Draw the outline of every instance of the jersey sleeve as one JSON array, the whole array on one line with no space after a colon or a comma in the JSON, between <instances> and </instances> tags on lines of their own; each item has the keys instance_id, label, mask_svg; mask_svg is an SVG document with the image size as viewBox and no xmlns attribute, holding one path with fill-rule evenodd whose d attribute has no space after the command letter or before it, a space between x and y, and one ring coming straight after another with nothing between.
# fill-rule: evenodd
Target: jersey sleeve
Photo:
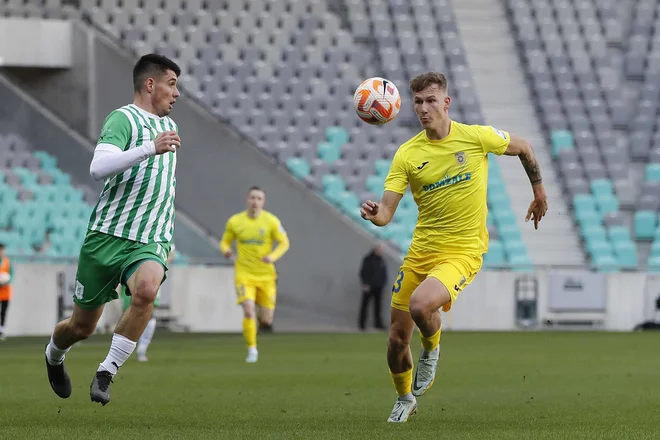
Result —
<instances>
[{"instance_id":1,"label":"jersey sleeve","mask_svg":"<svg viewBox=\"0 0 660 440\"><path fill-rule=\"evenodd\" d=\"M409 184L409 179L406 164L400 148L394 155L386 180L385 178L384 191L391 191L400 194L404 194Z\"/></svg>"},{"instance_id":2,"label":"jersey sleeve","mask_svg":"<svg viewBox=\"0 0 660 440\"><path fill-rule=\"evenodd\" d=\"M272 238L278 243L276 248L272 250L269 256L273 262L274 262L281 258L286 252L290 246L288 236L279 219L273 216L272 221Z\"/></svg>"},{"instance_id":3,"label":"jersey sleeve","mask_svg":"<svg viewBox=\"0 0 660 440\"><path fill-rule=\"evenodd\" d=\"M497 129L491 126L477 126L480 141L483 149L484 155L491 153L498 155L502 155L506 150L510 142L510 135L508 132Z\"/></svg>"},{"instance_id":4,"label":"jersey sleeve","mask_svg":"<svg viewBox=\"0 0 660 440\"><path fill-rule=\"evenodd\" d=\"M123 151L125 151L129 148L133 129L127 115L120 111L116 110L109 114L105 120L99 136L97 144L108 144L115 145Z\"/></svg>"},{"instance_id":5,"label":"jersey sleeve","mask_svg":"<svg viewBox=\"0 0 660 440\"><path fill-rule=\"evenodd\" d=\"M235 238L233 227L233 218L230 218L227 222L225 228L220 244L220 249L223 254L230 250L232 243Z\"/></svg>"}]
</instances>

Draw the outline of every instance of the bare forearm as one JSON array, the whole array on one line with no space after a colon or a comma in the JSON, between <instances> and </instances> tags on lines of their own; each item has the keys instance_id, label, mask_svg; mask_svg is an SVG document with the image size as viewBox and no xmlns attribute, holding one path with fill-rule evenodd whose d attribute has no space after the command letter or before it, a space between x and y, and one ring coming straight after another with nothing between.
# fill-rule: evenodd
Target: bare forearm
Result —
<instances>
[{"instance_id":1,"label":"bare forearm","mask_svg":"<svg viewBox=\"0 0 660 440\"><path fill-rule=\"evenodd\" d=\"M380 227L385 226L391 221L392 215L387 208L381 206L381 209L376 216L372 221L373 224Z\"/></svg>"},{"instance_id":2,"label":"bare forearm","mask_svg":"<svg viewBox=\"0 0 660 440\"><path fill-rule=\"evenodd\" d=\"M540 167L534 153L533 149L530 144L528 148L527 148L519 154L519 158L528 177L532 186L538 185L542 183L542 179Z\"/></svg>"}]
</instances>

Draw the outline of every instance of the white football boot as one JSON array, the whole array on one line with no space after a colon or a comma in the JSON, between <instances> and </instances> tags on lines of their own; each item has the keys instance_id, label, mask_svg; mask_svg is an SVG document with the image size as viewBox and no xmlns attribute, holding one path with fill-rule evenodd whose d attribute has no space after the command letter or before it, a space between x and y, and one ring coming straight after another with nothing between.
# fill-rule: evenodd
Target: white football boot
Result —
<instances>
[{"instance_id":1,"label":"white football boot","mask_svg":"<svg viewBox=\"0 0 660 440\"><path fill-rule=\"evenodd\" d=\"M396 401L392 411L387 421L387 422L398 423L402 423L407 422L408 418L413 415L417 412L417 402L414 396L412 400L403 400L399 397Z\"/></svg>"},{"instance_id":2,"label":"white football boot","mask_svg":"<svg viewBox=\"0 0 660 440\"><path fill-rule=\"evenodd\" d=\"M248 349L248 354L246 358L245 362L250 363L256 363L258 359L258 352L256 348L252 348Z\"/></svg>"},{"instance_id":3,"label":"white football boot","mask_svg":"<svg viewBox=\"0 0 660 440\"><path fill-rule=\"evenodd\" d=\"M434 382L439 357L440 349L439 345L435 350L428 352L422 349L416 368L413 381L412 394L417 397L421 396L430 389Z\"/></svg>"}]
</instances>

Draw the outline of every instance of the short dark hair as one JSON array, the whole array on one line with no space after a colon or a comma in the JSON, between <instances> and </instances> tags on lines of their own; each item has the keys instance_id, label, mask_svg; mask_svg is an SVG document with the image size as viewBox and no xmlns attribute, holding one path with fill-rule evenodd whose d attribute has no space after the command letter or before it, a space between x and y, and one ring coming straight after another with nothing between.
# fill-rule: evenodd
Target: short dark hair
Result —
<instances>
[{"instance_id":1,"label":"short dark hair","mask_svg":"<svg viewBox=\"0 0 660 440\"><path fill-rule=\"evenodd\" d=\"M264 193L264 194L266 193L265 190L258 186L253 186L249 188L248 193L249 194L253 191L260 191Z\"/></svg>"},{"instance_id":2,"label":"short dark hair","mask_svg":"<svg viewBox=\"0 0 660 440\"><path fill-rule=\"evenodd\" d=\"M153 53L151 53L141 57L134 66L133 73L133 83L135 91L140 91L145 81L148 77L160 74L163 75L169 70L173 71L178 78L181 73L181 68L173 61L165 56Z\"/></svg>"},{"instance_id":3,"label":"short dark hair","mask_svg":"<svg viewBox=\"0 0 660 440\"><path fill-rule=\"evenodd\" d=\"M425 89L435 84L442 90L447 91L447 79L445 75L440 72L428 72L419 75L413 78L410 82L410 88L411 92L415 93L420 92Z\"/></svg>"},{"instance_id":4,"label":"short dark hair","mask_svg":"<svg viewBox=\"0 0 660 440\"><path fill-rule=\"evenodd\" d=\"M6 247L5 244L0 242L0 249L4 249Z\"/></svg>"}]
</instances>

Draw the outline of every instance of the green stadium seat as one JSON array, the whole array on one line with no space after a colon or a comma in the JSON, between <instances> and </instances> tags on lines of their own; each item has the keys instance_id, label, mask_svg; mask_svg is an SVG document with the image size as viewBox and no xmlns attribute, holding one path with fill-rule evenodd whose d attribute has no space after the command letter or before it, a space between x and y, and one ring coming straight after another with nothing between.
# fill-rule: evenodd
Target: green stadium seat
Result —
<instances>
[{"instance_id":1,"label":"green stadium seat","mask_svg":"<svg viewBox=\"0 0 660 440\"><path fill-rule=\"evenodd\" d=\"M574 148L574 139L573 135L570 131L564 130L556 130L551 133L552 152L554 156L557 156L558 152L562 150Z\"/></svg>"},{"instance_id":2,"label":"green stadium seat","mask_svg":"<svg viewBox=\"0 0 660 440\"><path fill-rule=\"evenodd\" d=\"M656 240L652 242L650 249L650 255L652 256L656 256L660 257L660 240Z\"/></svg>"},{"instance_id":3,"label":"green stadium seat","mask_svg":"<svg viewBox=\"0 0 660 440\"><path fill-rule=\"evenodd\" d=\"M660 255L652 255L648 258L647 265L648 263L648 268L647 268L649 273L658 274L660 274Z\"/></svg>"},{"instance_id":4,"label":"green stadium seat","mask_svg":"<svg viewBox=\"0 0 660 440\"><path fill-rule=\"evenodd\" d=\"M509 241L521 241L522 239L520 230L516 224L506 224L508 225L503 225L497 229L498 234L501 239L506 242Z\"/></svg>"},{"instance_id":5,"label":"green stadium seat","mask_svg":"<svg viewBox=\"0 0 660 440\"><path fill-rule=\"evenodd\" d=\"M646 165L646 180L649 181L660 181L660 164L656 163L651 163Z\"/></svg>"},{"instance_id":6,"label":"green stadium seat","mask_svg":"<svg viewBox=\"0 0 660 440\"><path fill-rule=\"evenodd\" d=\"M580 234L586 241L595 240L607 240L607 233L605 228L601 224L595 223L590 224L583 225L585 226L580 229Z\"/></svg>"},{"instance_id":7,"label":"green stadium seat","mask_svg":"<svg viewBox=\"0 0 660 440\"><path fill-rule=\"evenodd\" d=\"M341 158L341 151L340 146L329 142L320 142L317 146L317 154L319 158L328 163L333 163Z\"/></svg>"},{"instance_id":8,"label":"green stadium seat","mask_svg":"<svg viewBox=\"0 0 660 440\"><path fill-rule=\"evenodd\" d=\"M32 153L35 157L39 159L40 163L42 169L46 170L53 169L57 168L57 159L53 156L46 152L42 151L36 151Z\"/></svg>"},{"instance_id":9,"label":"green stadium seat","mask_svg":"<svg viewBox=\"0 0 660 440\"><path fill-rule=\"evenodd\" d=\"M636 211L634 219L634 228L635 238L638 240L649 240L653 238L657 223L657 214L652 211Z\"/></svg>"},{"instance_id":10,"label":"green stadium seat","mask_svg":"<svg viewBox=\"0 0 660 440\"><path fill-rule=\"evenodd\" d=\"M366 187L367 191L377 194L382 194L384 190L384 184L385 178L380 176L371 175L366 178Z\"/></svg>"},{"instance_id":11,"label":"green stadium seat","mask_svg":"<svg viewBox=\"0 0 660 440\"><path fill-rule=\"evenodd\" d=\"M604 215L611 213L619 212L619 204L618 200L616 196L612 194L602 194L597 196L596 197L596 202L598 206L599 211Z\"/></svg>"},{"instance_id":12,"label":"green stadium seat","mask_svg":"<svg viewBox=\"0 0 660 440\"><path fill-rule=\"evenodd\" d=\"M510 209L506 209L494 208L491 212L493 215L496 224L499 228L506 225L516 224L516 220L515 215Z\"/></svg>"},{"instance_id":13,"label":"green stadium seat","mask_svg":"<svg viewBox=\"0 0 660 440\"><path fill-rule=\"evenodd\" d=\"M521 254L526 254L527 250L525 244L520 240L506 240L508 241L503 241L504 247L507 254L510 260L514 255Z\"/></svg>"},{"instance_id":14,"label":"green stadium seat","mask_svg":"<svg viewBox=\"0 0 660 440\"><path fill-rule=\"evenodd\" d=\"M407 252L411 244L412 240L409 238L405 238L401 239L396 241L396 242L399 246L400 250L403 252Z\"/></svg>"},{"instance_id":15,"label":"green stadium seat","mask_svg":"<svg viewBox=\"0 0 660 440\"><path fill-rule=\"evenodd\" d=\"M407 224L416 224L418 215L417 209L405 208L399 208L396 212L393 220L398 223Z\"/></svg>"},{"instance_id":16,"label":"green stadium seat","mask_svg":"<svg viewBox=\"0 0 660 440\"><path fill-rule=\"evenodd\" d=\"M398 208L410 209L414 209L416 210L418 209L413 197L412 193L410 191L406 191L403 196L400 202L399 203Z\"/></svg>"},{"instance_id":17,"label":"green stadium seat","mask_svg":"<svg viewBox=\"0 0 660 440\"><path fill-rule=\"evenodd\" d=\"M326 128L326 140L331 143L339 147L343 146L349 142L350 138L348 131L344 128L339 126L330 126Z\"/></svg>"},{"instance_id":18,"label":"green stadium seat","mask_svg":"<svg viewBox=\"0 0 660 440\"><path fill-rule=\"evenodd\" d=\"M599 255L606 254L613 254L613 249L612 244L608 241L604 240L600 241L595 239L594 241L586 243L587 252L589 253L592 258Z\"/></svg>"},{"instance_id":19,"label":"green stadium seat","mask_svg":"<svg viewBox=\"0 0 660 440\"><path fill-rule=\"evenodd\" d=\"M286 166L296 179L301 179L309 176L311 171L308 163L305 159L297 157L292 157L286 160Z\"/></svg>"},{"instance_id":20,"label":"green stadium seat","mask_svg":"<svg viewBox=\"0 0 660 440\"><path fill-rule=\"evenodd\" d=\"M531 260L527 253L518 253L510 256L509 262L511 266L512 271L517 272L529 272L533 270L533 265Z\"/></svg>"},{"instance_id":21,"label":"green stadium seat","mask_svg":"<svg viewBox=\"0 0 660 440\"><path fill-rule=\"evenodd\" d=\"M597 197L600 195L606 194L607 195L614 194L613 184L610 179L596 179L591 182L591 190L593 194Z\"/></svg>"},{"instance_id":22,"label":"green stadium seat","mask_svg":"<svg viewBox=\"0 0 660 440\"><path fill-rule=\"evenodd\" d=\"M327 174L322 177L322 185L324 193L339 193L345 191L346 187L344 179L339 175L331 174Z\"/></svg>"},{"instance_id":23,"label":"green stadium seat","mask_svg":"<svg viewBox=\"0 0 660 440\"><path fill-rule=\"evenodd\" d=\"M406 231L404 225L397 223L391 223L386 226L382 228L382 237L385 239L391 239L396 241L398 239L407 236Z\"/></svg>"},{"instance_id":24,"label":"green stadium seat","mask_svg":"<svg viewBox=\"0 0 660 440\"><path fill-rule=\"evenodd\" d=\"M614 245L615 244L621 242L626 242L631 241L630 233L629 229L625 226L611 226L608 230L608 236Z\"/></svg>"},{"instance_id":25,"label":"green stadium seat","mask_svg":"<svg viewBox=\"0 0 660 440\"><path fill-rule=\"evenodd\" d=\"M391 165L391 161L386 159L377 159L374 163L375 175L378 176L382 177L386 177L389 171Z\"/></svg>"},{"instance_id":26,"label":"green stadium seat","mask_svg":"<svg viewBox=\"0 0 660 440\"><path fill-rule=\"evenodd\" d=\"M510 200L506 192L500 191L490 191L489 189L487 200L490 206L494 209L500 207L510 209Z\"/></svg>"},{"instance_id":27,"label":"green stadium seat","mask_svg":"<svg viewBox=\"0 0 660 440\"><path fill-rule=\"evenodd\" d=\"M603 272L610 273L618 271L618 266L617 259L610 253L603 253L592 257L592 262L594 266L599 272Z\"/></svg>"},{"instance_id":28,"label":"green stadium seat","mask_svg":"<svg viewBox=\"0 0 660 440\"><path fill-rule=\"evenodd\" d=\"M582 212L576 212L576 219L581 228L583 228L587 225L601 224L602 219L602 215L596 211L586 211Z\"/></svg>"},{"instance_id":29,"label":"green stadium seat","mask_svg":"<svg viewBox=\"0 0 660 440\"><path fill-rule=\"evenodd\" d=\"M483 261L484 266L495 267L505 267L507 264L503 244L498 240L490 240L488 247L488 252L483 256L484 260Z\"/></svg>"},{"instance_id":30,"label":"green stadium seat","mask_svg":"<svg viewBox=\"0 0 660 440\"><path fill-rule=\"evenodd\" d=\"M338 202L343 211L359 211L361 203L358 197L354 192L350 191L342 191L338 196Z\"/></svg>"},{"instance_id":31,"label":"green stadium seat","mask_svg":"<svg viewBox=\"0 0 660 440\"><path fill-rule=\"evenodd\" d=\"M589 194L578 194L573 197L573 207L576 213L586 211L595 211L597 208L595 197Z\"/></svg>"},{"instance_id":32,"label":"green stadium seat","mask_svg":"<svg viewBox=\"0 0 660 440\"><path fill-rule=\"evenodd\" d=\"M620 267L628 269L632 269L636 268L638 264L637 249L635 245L632 241L623 241L614 244L614 249L617 262Z\"/></svg>"}]
</instances>

